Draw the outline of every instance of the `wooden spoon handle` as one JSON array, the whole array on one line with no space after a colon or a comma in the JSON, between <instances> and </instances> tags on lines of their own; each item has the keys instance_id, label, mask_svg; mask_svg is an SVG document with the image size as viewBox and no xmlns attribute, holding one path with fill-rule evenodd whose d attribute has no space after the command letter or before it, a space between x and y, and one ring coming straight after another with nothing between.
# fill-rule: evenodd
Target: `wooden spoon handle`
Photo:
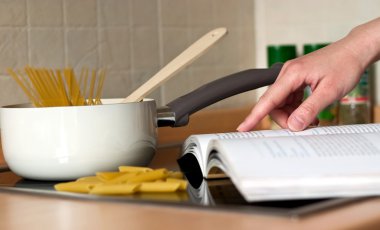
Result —
<instances>
[{"instance_id":1,"label":"wooden spoon handle","mask_svg":"<svg viewBox=\"0 0 380 230\"><path fill-rule=\"evenodd\" d=\"M175 74L187 66L199 57L204 53L214 44L227 33L227 28L218 28L209 32L202 37L185 50L179 55L164 67L146 82L127 97L123 101L123 103L132 102L136 102L140 101L147 95Z\"/></svg>"}]
</instances>

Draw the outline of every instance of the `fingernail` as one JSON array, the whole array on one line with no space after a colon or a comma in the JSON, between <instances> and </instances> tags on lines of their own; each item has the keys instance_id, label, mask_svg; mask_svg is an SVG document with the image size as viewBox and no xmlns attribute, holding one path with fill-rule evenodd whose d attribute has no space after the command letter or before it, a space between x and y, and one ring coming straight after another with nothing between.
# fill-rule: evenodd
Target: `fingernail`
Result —
<instances>
[{"instance_id":1,"label":"fingernail","mask_svg":"<svg viewBox=\"0 0 380 230\"><path fill-rule=\"evenodd\" d=\"M304 125L305 123L300 119L298 118L300 117L294 115L290 117L288 122L288 126L290 130L295 131L300 131L304 129L305 128Z\"/></svg>"},{"instance_id":2,"label":"fingernail","mask_svg":"<svg viewBox=\"0 0 380 230\"><path fill-rule=\"evenodd\" d=\"M239 131L243 131L244 130L245 122L242 122L237 128L236 130Z\"/></svg>"}]
</instances>

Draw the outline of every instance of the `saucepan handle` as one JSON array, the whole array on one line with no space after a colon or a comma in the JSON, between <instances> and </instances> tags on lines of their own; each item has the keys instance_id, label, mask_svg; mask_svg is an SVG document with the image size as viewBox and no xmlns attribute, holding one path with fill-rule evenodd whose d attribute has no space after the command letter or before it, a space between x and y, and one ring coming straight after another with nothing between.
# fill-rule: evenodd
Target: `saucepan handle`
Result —
<instances>
[{"instance_id":1,"label":"saucepan handle","mask_svg":"<svg viewBox=\"0 0 380 230\"><path fill-rule=\"evenodd\" d=\"M158 111L158 126L168 126L177 127L186 125L188 123L190 115L212 104L232 96L251 90L272 84L276 79L279 74L282 67L282 63L278 63L267 69L251 69L240 72L221 78L202 86L199 88L187 94L176 99L168 104L166 108Z\"/></svg>"}]
</instances>

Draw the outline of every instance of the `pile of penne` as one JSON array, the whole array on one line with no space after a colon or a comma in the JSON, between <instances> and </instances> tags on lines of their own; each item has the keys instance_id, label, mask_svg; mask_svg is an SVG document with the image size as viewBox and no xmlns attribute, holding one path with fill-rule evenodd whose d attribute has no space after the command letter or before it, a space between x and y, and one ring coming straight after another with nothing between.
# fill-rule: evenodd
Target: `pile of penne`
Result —
<instances>
[{"instance_id":1,"label":"pile of penne","mask_svg":"<svg viewBox=\"0 0 380 230\"><path fill-rule=\"evenodd\" d=\"M157 193L170 192L185 191L187 187L187 181L183 179L183 173L175 171L170 171L166 169L158 169L154 170L150 168L130 166L120 166L118 172L99 172L94 176L80 178L75 181L56 184L54 188L58 191L62 191L80 193L84 193L100 195L128 195L136 193L157 192Z\"/></svg>"}]
</instances>

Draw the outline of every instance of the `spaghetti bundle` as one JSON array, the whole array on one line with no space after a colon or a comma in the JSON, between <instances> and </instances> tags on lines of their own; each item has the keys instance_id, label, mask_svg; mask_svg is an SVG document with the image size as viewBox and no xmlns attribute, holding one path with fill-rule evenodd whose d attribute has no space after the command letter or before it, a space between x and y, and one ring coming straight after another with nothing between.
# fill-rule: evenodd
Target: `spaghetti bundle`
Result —
<instances>
[{"instance_id":1,"label":"spaghetti bundle","mask_svg":"<svg viewBox=\"0 0 380 230\"><path fill-rule=\"evenodd\" d=\"M8 67L7 71L22 89L35 107L69 106L75 106L94 105L101 104L101 97L105 76L105 70L96 71L94 70L90 71L86 68L82 69L79 79L77 78L73 69L71 68L59 69L35 68L28 66L24 68L24 72L18 71L17 72Z\"/></svg>"}]
</instances>

